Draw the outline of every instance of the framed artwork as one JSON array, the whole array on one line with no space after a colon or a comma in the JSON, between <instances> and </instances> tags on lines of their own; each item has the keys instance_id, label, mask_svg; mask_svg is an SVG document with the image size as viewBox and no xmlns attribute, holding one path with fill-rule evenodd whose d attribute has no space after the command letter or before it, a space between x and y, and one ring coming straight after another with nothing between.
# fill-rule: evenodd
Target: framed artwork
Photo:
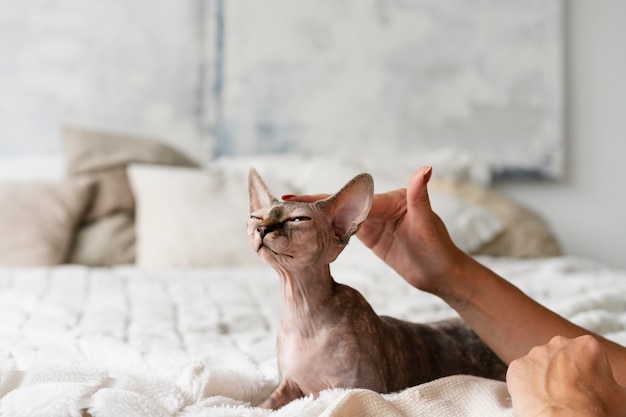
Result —
<instances>
[{"instance_id":1,"label":"framed artwork","mask_svg":"<svg viewBox=\"0 0 626 417\"><path fill-rule=\"evenodd\" d=\"M216 2L215 65L210 74L215 95L207 113L207 125L211 126L216 154L298 151L313 153L340 152L394 155L447 147L463 149L490 163L496 176L529 176L541 178L557 178L562 174L564 149L563 129L562 6L560 0L310 0L293 2L288 0L229 0Z\"/></svg>"}]
</instances>

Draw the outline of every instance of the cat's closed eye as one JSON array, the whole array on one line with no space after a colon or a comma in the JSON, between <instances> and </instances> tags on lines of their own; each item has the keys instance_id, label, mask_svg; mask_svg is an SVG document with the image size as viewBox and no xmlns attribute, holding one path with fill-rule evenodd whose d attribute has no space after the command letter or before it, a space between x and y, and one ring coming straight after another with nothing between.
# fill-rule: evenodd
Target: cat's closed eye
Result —
<instances>
[{"instance_id":1,"label":"cat's closed eye","mask_svg":"<svg viewBox=\"0 0 626 417\"><path fill-rule=\"evenodd\" d=\"M299 216L297 217L296 217L288 219L288 221L295 222L299 222L311 220L311 218L307 216Z\"/></svg>"}]
</instances>

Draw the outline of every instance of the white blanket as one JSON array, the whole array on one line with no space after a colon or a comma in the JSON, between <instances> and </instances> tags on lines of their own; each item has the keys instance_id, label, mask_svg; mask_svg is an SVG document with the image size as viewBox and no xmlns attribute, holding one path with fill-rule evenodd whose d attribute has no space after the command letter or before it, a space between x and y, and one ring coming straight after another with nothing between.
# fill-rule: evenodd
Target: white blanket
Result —
<instances>
[{"instance_id":1,"label":"white blanket","mask_svg":"<svg viewBox=\"0 0 626 417\"><path fill-rule=\"evenodd\" d=\"M363 390L328 390L316 398L306 397L274 412L253 407L270 393L278 381L274 344L275 330L280 318L279 281L272 269L259 263L258 267L234 268L150 270L127 267L96 269L74 266L34 269L0 269L0 416L84 416L83 411L94 417L123 416L371 416L468 416L512 416L505 383L464 376L449 377L386 396ZM586 260L568 257L545 260L512 260L480 259L537 299L568 318L619 343L626 344L626 271L616 271ZM417 321L432 321L455 314L439 299L413 289L379 262L355 263L351 261L337 264L332 271L336 279L359 289L379 313Z\"/></svg>"}]
</instances>

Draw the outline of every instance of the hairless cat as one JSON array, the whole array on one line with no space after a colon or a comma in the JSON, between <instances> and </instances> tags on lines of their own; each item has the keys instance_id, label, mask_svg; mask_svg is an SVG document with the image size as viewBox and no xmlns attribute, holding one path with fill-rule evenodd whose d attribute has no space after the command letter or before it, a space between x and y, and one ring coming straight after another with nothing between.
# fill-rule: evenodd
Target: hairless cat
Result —
<instances>
[{"instance_id":1,"label":"hairless cat","mask_svg":"<svg viewBox=\"0 0 626 417\"><path fill-rule=\"evenodd\" d=\"M361 294L353 288L336 282L331 275L329 264L337 258L369 213L374 193L373 178L368 174L359 174L334 195L314 203L282 202L273 196L256 170L251 169L249 175L250 213L248 224L249 243L254 252L277 271L282 284L283 315L277 334L278 366L281 380L279 385L261 407L277 409L297 398L332 388L364 388L383 393L393 392L438 378L456 374L466 374L495 379L505 380L506 366L461 319L456 318L428 324L413 323L377 314Z\"/></svg>"}]
</instances>

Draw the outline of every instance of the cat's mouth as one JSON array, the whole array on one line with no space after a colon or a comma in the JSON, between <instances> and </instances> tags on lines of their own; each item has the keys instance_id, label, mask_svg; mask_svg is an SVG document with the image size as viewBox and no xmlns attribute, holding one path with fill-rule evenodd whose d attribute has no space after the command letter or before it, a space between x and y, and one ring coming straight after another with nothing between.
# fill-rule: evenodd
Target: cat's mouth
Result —
<instances>
[{"instance_id":1,"label":"cat's mouth","mask_svg":"<svg viewBox=\"0 0 626 417\"><path fill-rule=\"evenodd\" d=\"M286 253L281 253L274 250L269 246L262 241L261 241L257 250L257 253L261 253L261 251L265 249L266 250L277 256L285 256L291 258L293 258L293 256Z\"/></svg>"}]
</instances>

